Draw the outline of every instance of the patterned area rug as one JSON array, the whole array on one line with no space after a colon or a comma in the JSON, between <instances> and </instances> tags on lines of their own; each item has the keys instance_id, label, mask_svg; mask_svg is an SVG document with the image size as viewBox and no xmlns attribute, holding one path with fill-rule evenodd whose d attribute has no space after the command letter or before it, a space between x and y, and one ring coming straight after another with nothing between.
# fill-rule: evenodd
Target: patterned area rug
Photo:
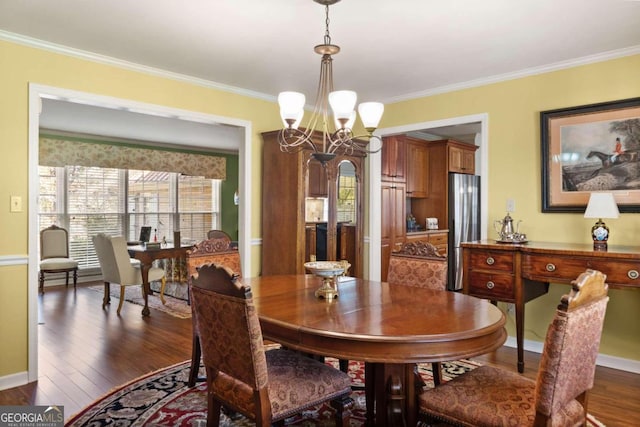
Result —
<instances>
[{"instance_id":1,"label":"patterned area rug","mask_svg":"<svg viewBox=\"0 0 640 427\"><path fill-rule=\"evenodd\" d=\"M114 390L67 421L65 427L83 427L116 426L120 427L161 426L188 427L206 425L206 383L200 383L191 389L187 387L189 365L188 361L148 374ZM299 426L333 426L333 409L327 404L309 409L301 414L286 420L286 425ZM443 363L443 380L448 380L481 365L469 360L461 360L450 363ZM356 405L352 411L351 427L359 427L365 424L365 400L363 391L354 391L352 395ZM224 427L237 427L252 426L255 424L239 414L231 418L222 413L220 425ZM363 385L363 364L351 361L349 365L349 373L355 385ZM433 386L431 364L418 365L420 373L428 388ZM589 415L588 427L604 427ZM326 361L337 368L338 364L334 358Z\"/></svg>"},{"instance_id":2,"label":"patterned area rug","mask_svg":"<svg viewBox=\"0 0 640 427\"><path fill-rule=\"evenodd\" d=\"M186 299L175 298L168 292L172 286L176 286L176 284L170 282L166 284L165 293L165 298L166 304L163 305L160 300L158 291L160 286L153 283L151 285L152 290L154 290L154 294L148 297L148 304L149 308L158 310L179 318L191 318L191 308L187 303ZM144 307L144 301L141 286L125 286L125 301ZM110 286L111 305L117 307L118 302L120 295L120 285L112 283ZM103 293L105 288L102 284L95 286L90 286L89 289ZM122 310L134 309L123 304Z\"/></svg>"}]
</instances>

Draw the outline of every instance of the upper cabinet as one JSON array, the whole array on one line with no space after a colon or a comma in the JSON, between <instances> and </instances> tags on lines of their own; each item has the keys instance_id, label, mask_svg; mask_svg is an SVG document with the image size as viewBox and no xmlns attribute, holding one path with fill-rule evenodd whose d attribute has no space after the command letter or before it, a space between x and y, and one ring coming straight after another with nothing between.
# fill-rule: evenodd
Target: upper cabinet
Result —
<instances>
[{"instance_id":1,"label":"upper cabinet","mask_svg":"<svg viewBox=\"0 0 640 427\"><path fill-rule=\"evenodd\" d=\"M381 178L383 181L402 182L406 182L406 152L405 137L401 135L383 137L383 144L381 153L382 159Z\"/></svg>"},{"instance_id":2,"label":"upper cabinet","mask_svg":"<svg viewBox=\"0 0 640 427\"><path fill-rule=\"evenodd\" d=\"M318 160L311 158L308 164L309 169L308 174L308 197L328 197L328 184L326 170Z\"/></svg>"},{"instance_id":3,"label":"upper cabinet","mask_svg":"<svg viewBox=\"0 0 640 427\"><path fill-rule=\"evenodd\" d=\"M426 141L407 138L406 143L406 174L407 178L406 183L406 189L407 197L414 198L423 198L428 197L429 189L429 150Z\"/></svg>"},{"instance_id":4,"label":"upper cabinet","mask_svg":"<svg viewBox=\"0 0 640 427\"><path fill-rule=\"evenodd\" d=\"M475 174L475 153L477 146L452 140L447 140L448 146L448 152L449 172L468 174Z\"/></svg>"}]
</instances>

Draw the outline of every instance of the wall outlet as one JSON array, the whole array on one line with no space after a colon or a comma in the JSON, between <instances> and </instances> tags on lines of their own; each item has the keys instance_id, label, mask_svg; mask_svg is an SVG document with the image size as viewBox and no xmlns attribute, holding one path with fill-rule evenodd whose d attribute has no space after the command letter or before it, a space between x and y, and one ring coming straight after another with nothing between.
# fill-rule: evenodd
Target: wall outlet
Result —
<instances>
[{"instance_id":1,"label":"wall outlet","mask_svg":"<svg viewBox=\"0 0 640 427\"><path fill-rule=\"evenodd\" d=\"M506 312L509 314L515 314L515 305L512 303L507 303L506 306Z\"/></svg>"},{"instance_id":2,"label":"wall outlet","mask_svg":"<svg viewBox=\"0 0 640 427\"><path fill-rule=\"evenodd\" d=\"M11 196L10 201L10 212L22 212L22 198L19 196Z\"/></svg>"},{"instance_id":3,"label":"wall outlet","mask_svg":"<svg viewBox=\"0 0 640 427\"><path fill-rule=\"evenodd\" d=\"M506 200L506 211L511 213L514 212L515 212L515 200L510 198Z\"/></svg>"}]
</instances>

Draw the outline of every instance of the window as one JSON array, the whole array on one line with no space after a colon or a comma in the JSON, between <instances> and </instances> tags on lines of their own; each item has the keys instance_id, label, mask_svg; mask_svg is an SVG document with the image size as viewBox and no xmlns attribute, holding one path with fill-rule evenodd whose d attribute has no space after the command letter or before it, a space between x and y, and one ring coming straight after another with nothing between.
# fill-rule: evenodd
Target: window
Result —
<instances>
[{"instance_id":1,"label":"window","mask_svg":"<svg viewBox=\"0 0 640 427\"><path fill-rule=\"evenodd\" d=\"M141 226L152 226L151 240L166 237L170 240L174 230L180 230L183 239L202 240L209 229L220 228L219 215L221 181L166 172L113 169L81 166L53 167L40 166L39 224L41 229L55 223L69 231L70 256L78 261L82 270L100 267L90 238L96 234L123 235L129 240L137 240Z\"/></svg>"}]
</instances>

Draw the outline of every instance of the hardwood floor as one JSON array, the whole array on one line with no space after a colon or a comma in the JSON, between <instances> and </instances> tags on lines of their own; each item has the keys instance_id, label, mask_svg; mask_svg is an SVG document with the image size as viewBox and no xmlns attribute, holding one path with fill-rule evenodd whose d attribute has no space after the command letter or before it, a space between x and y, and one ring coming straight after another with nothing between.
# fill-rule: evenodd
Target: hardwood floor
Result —
<instances>
[{"instance_id":1,"label":"hardwood floor","mask_svg":"<svg viewBox=\"0 0 640 427\"><path fill-rule=\"evenodd\" d=\"M66 419L113 388L151 371L189 359L191 352L191 319L179 319L152 309L150 317L142 318L140 305L124 304L120 317L116 316L117 299L104 312L101 308L102 293L88 289L88 285L79 285L76 291L71 287L48 288L41 301L41 323L38 327L39 339L39 378L37 382L0 392L0 405L64 405ZM598 366L594 388L589 395L589 411L608 427L640 426L640 375ZM495 352L474 359L514 370L516 365L515 349L504 347ZM534 379L538 367L539 355L525 351L525 375Z\"/></svg>"}]
</instances>

